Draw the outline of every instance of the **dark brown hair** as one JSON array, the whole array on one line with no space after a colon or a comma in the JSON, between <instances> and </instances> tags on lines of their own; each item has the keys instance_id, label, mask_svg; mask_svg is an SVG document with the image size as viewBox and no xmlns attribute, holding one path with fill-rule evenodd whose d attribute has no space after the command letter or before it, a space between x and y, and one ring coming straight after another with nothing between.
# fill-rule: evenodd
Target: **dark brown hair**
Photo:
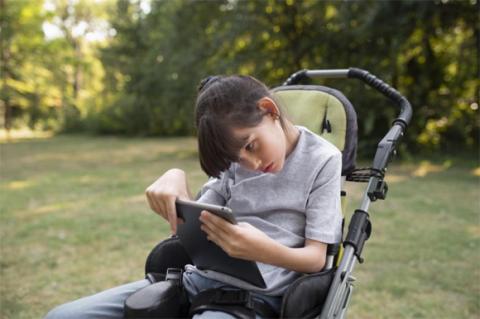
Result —
<instances>
[{"instance_id":1,"label":"dark brown hair","mask_svg":"<svg viewBox=\"0 0 480 319\"><path fill-rule=\"evenodd\" d=\"M236 128L253 127L259 124L266 112L257 105L258 101L264 97L271 97L269 90L263 83L250 76L232 75L234 76L211 76L201 81L198 90L195 112L195 120L197 131L200 164L205 173L210 176L219 177L220 173L228 169L232 162L238 161L238 155L245 142L234 137L231 129ZM279 117L283 128L284 126L283 117Z\"/></svg>"}]
</instances>

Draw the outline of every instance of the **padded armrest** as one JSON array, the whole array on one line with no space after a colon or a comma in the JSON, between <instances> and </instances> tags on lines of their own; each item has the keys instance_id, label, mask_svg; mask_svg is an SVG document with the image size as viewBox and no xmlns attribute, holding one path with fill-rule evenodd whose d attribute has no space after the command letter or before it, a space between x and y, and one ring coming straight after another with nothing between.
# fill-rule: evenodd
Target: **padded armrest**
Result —
<instances>
[{"instance_id":1,"label":"padded armrest","mask_svg":"<svg viewBox=\"0 0 480 319\"><path fill-rule=\"evenodd\" d=\"M335 273L335 267L321 272L302 276L292 283L284 295L281 310L281 318L312 318L320 314L322 309Z\"/></svg>"},{"instance_id":2,"label":"padded armrest","mask_svg":"<svg viewBox=\"0 0 480 319\"><path fill-rule=\"evenodd\" d=\"M160 242L154 247L148 256L146 261L145 268L145 274L152 273L161 273L166 274L168 268L178 268L183 269L186 264L191 264L193 263L186 252L178 237L174 236Z\"/></svg>"}]
</instances>

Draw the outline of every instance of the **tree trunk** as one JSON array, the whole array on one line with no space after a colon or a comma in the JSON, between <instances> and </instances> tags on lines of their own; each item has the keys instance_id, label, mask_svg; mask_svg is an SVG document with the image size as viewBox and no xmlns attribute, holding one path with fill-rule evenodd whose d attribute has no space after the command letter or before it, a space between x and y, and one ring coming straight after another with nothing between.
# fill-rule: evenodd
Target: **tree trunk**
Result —
<instances>
[{"instance_id":1,"label":"tree trunk","mask_svg":"<svg viewBox=\"0 0 480 319\"><path fill-rule=\"evenodd\" d=\"M476 40L476 44L477 48L476 47L477 52L476 53L477 57L479 56L480 52L480 24L477 22L475 25L475 29L474 31ZM476 90L476 102L480 104L480 85L479 81L477 81ZM478 58L476 59L477 79L480 79L480 62ZM477 9L477 13L480 12L480 1L477 1L476 4Z\"/></svg>"},{"instance_id":2,"label":"tree trunk","mask_svg":"<svg viewBox=\"0 0 480 319\"><path fill-rule=\"evenodd\" d=\"M83 57L82 56L81 45L80 40L72 38L72 45L74 49L75 55L76 60L74 64L73 85L73 93L74 103L76 107L77 105L77 101L80 89L81 89L81 70L80 61L81 63Z\"/></svg>"},{"instance_id":3,"label":"tree trunk","mask_svg":"<svg viewBox=\"0 0 480 319\"><path fill-rule=\"evenodd\" d=\"M2 91L0 96L3 101L4 109L4 127L8 133L10 131L12 123L12 109L8 92L7 77L8 79L8 66L10 54L9 47L6 36L2 36L2 39L0 40L1 46L0 55L1 67L2 87ZM0 0L0 20L1 30L7 30L5 15L6 15L6 4L4 0Z\"/></svg>"}]
</instances>

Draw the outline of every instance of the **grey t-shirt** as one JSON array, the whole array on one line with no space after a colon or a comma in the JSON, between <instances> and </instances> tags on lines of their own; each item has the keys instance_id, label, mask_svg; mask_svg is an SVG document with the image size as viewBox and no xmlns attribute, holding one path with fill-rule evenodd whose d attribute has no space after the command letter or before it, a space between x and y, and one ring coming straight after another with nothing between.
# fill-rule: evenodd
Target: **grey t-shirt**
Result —
<instances>
[{"instance_id":1,"label":"grey t-shirt","mask_svg":"<svg viewBox=\"0 0 480 319\"><path fill-rule=\"evenodd\" d=\"M303 127L298 126L300 134L297 144L286 160L283 169L275 174L247 170L235 163L217 179L211 179L203 186L199 202L228 206L232 209L238 221L249 223L280 243L291 248L303 247L306 238L326 243L338 243L341 238L341 227L342 219L340 199L342 157L340 151L329 142ZM282 295L290 283L298 277L299 273L269 264L257 263L267 285L266 289L261 289L236 278L217 272L205 270L199 270L192 266L187 266L187 271L194 271L205 277L223 282L245 289L269 295Z\"/></svg>"}]
</instances>

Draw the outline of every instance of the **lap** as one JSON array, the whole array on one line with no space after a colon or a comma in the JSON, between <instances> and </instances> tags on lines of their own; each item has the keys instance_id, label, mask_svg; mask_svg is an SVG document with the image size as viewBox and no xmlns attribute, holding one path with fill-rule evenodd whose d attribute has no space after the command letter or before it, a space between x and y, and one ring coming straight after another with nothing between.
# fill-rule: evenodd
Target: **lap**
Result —
<instances>
[{"instance_id":1,"label":"lap","mask_svg":"<svg viewBox=\"0 0 480 319\"><path fill-rule=\"evenodd\" d=\"M123 309L125 300L134 292L147 286L151 283L148 280L144 279L109 289L93 295L89 296L58 306L50 311L44 319L62 319L66 318L73 319L93 319L97 318L108 319L119 319L123 318ZM184 281L185 287L191 297L208 286L208 288L217 288L226 285L218 282L213 284L210 280L205 280L194 275L194 280ZM196 315L192 318L197 319L211 318L214 319L235 319L230 314L216 311L206 311ZM261 296L262 299L276 308L280 306L279 299L265 296Z\"/></svg>"},{"instance_id":2,"label":"lap","mask_svg":"<svg viewBox=\"0 0 480 319\"><path fill-rule=\"evenodd\" d=\"M237 318L227 313L216 311L205 311L201 313L194 315L192 319L235 319ZM258 319L259 319L258 315L257 318Z\"/></svg>"}]
</instances>

